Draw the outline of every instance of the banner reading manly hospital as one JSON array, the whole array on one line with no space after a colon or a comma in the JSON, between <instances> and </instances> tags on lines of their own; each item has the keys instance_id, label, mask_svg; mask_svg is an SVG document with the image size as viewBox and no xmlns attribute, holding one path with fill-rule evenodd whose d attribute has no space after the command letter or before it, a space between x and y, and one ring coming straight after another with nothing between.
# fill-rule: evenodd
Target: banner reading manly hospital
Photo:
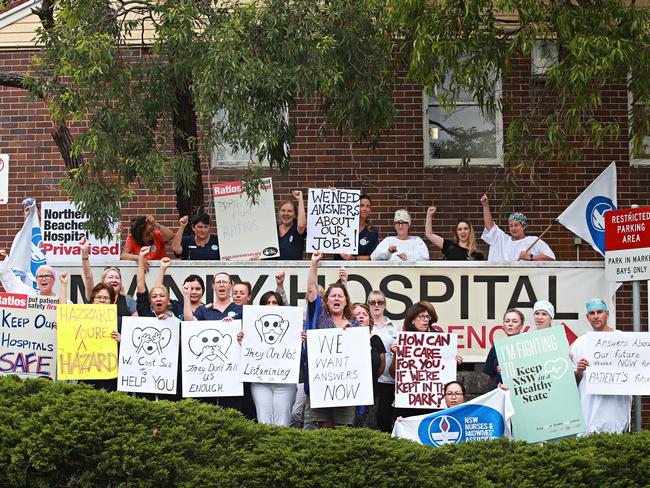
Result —
<instances>
[{"instance_id":1,"label":"banner reading manly hospital","mask_svg":"<svg viewBox=\"0 0 650 488\"><path fill-rule=\"evenodd\" d=\"M439 262L411 263L396 266L388 263L368 263L324 261L319 268L319 283L326 285L337 281L339 267L344 263L349 274L349 289L352 301L364 301L371 290L378 289L384 292L387 298L386 316L401 324L407 307L420 300L430 301L435 307L439 317L438 324L444 332L458 334L458 353L467 361L483 362L494 340L505 336L501 327L503 313L509 308L516 307L524 313L526 330L533 325L532 307L537 300L550 300L556 307L554 326L566 325L578 336L591 329L584 316L584 304L590 297L608 297L608 285L604 279L603 264L594 262L572 263L494 265L486 263ZM206 283L206 295L204 302L212 302L211 286L214 274L221 271L230 273L235 281L244 280L252 284L253 303L258 305L260 296L267 291L275 289L275 272L282 271L286 272L285 285L290 305L304 305L309 262L258 262L236 263L216 262L212 263L176 261L167 271L164 284L170 288L172 297L182 297L180 288L185 277L192 273L201 275ZM121 262L121 268L125 285L130 295L135 292L135 263ZM71 300L77 300L83 285L80 268L70 269L72 276ZM153 286L156 273L151 271L147 276L149 286ZM158 263L152 261L151 266L155 272ZM94 273L98 275L103 268L98 266Z\"/></svg>"}]
</instances>

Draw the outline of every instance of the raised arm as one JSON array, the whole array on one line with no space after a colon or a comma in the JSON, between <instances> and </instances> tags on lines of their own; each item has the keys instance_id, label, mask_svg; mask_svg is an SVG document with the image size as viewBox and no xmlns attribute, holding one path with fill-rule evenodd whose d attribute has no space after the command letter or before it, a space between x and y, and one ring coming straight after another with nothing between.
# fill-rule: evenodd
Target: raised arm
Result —
<instances>
[{"instance_id":1,"label":"raised arm","mask_svg":"<svg viewBox=\"0 0 650 488\"><path fill-rule=\"evenodd\" d=\"M80 241L81 254L82 258L82 268L84 285L85 289L85 293L87 300L90 300L90 296L93 289L95 285L93 276L91 268L89 261L89 241L85 238Z\"/></svg>"},{"instance_id":2,"label":"raised arm","mask_svg":"<svg viewBox=\"0 0 650 488\"><path fill-rule=\"evenodd\" d=\"M173 239L174 233L172 230L156 221L153 215L150 214L146 216L148 222L153 224L155 228L159 230L163 238L166 243Z\"/></svg>"},{"instance_id":3,"label":"raised arm","mask_svg":"<svg viewBox=\"0 0 650 488\"><path fill-rule=\"evenodd\" d=\"M298 204L297 227L297 232L302 235L305 231L307 224L306 214L304 201L302 192L297 190L292 192L292 196L296 199Z\"/></svg>"},{"instance_id":4,"label":"raised arm","mask_svg":"<svg viewBox=\"0 0 650 488\"><path fill-rule=\"evenodd\" d=\"M487 194L483 194L480 200L482 206L483 212L484 225L487 231L491 230L494 225L494 221L490 210L489 201Z\"/></svg>"},{"instance_id":5,"label":"raised arm","mask_svg":"<svg viewBox=\"0 0 650 488\"><path fill-rule=\"evenodd\" d=\"M137 293L143 293L146 291L145 272L145 256L149 253L150 249L148 245L141 248L140 253L138 257L137 277Z\"/></svg>"},{"instance_id":6,"label":"raised arm","mask_svg":"<svg viewBox=\"0 0 650 488\"><path fill-rule=\"evenodd\" d=\"M67 304L68 302L67 293L67 289L69 281L69 276L67 272L62 272L59 278L60 282L59 304Z\"/></svg>"},{"instance_id":7,"label":"raised arm","mask_svg":"<svg viewBox=\"0 0 650 488\"><path fill-rule=\"evenodd\" d=\"M182 255L182 238L189 219L188 216L183 216L179 221L179 227L172 240L171 244L173 252L178 256Z\"/></svg>"},{"instance_id":8,"label":"raised arm","mask_svg":"<svg viewBox=\"0 0 650 488\"><path fill-rule=\"evenodd\" d=\"M284 287L285 273L284 271L280 271L275 274L276 286L276 292L282 299L284 305L289 305L287 295Z\"/></svg>"},{"instance_id":9,"label":"raised arm","mask_svg":"<svg viewBox=\"0 0 650 488\"><path fill-rule=\"evenodd\" d=\"M183 309L184 321L192 321L197 320L193 313L190 297L190 283L185 283L182 288L183 300Z\"/></svg>"},{"instance_id":10,"label":"raised arm","mask_svg":"<svg viewBox=\"0 0 650 488\"><path fill-rule=\"evenodd\" d=\"M169 267L171 265L171 261L169 257L165 257L161 259L158 273L156 277L155 286L163 286L164 278L166 271Z\"/></svg>"},{"instance_id":11,"label":"raised arm","mask_svg":"<svg viewBox=\"0 0 650 488\"><path fill-rule=\"evenodd\" d=\"M308 276L307 291L307 298L309 302L315 301L318 293L317 282L317 275L318 267L319 263L323 256L322 253L317 251L312 254L310 263L310 267Z\"/></svg>"},{"instance_id":12,"label":"raised arm","mask_svg":"<svg viewBox=\"0 0 650 488\"><path fill-rule=\"evenodd\" d=\"M429 241L433 244L440 249L442 249L444 240L441 236L433 233L432 228L432 223L433 217L437 209L433 206L427 209L426 219L425 224L425 234Z\"/></svg>"}]
</instances>

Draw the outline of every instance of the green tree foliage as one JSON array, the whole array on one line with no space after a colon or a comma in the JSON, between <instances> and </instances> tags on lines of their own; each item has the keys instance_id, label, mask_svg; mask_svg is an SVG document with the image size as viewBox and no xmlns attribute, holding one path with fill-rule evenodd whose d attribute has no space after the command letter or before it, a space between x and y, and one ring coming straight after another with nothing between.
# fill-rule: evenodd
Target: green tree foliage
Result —
<instances>
[{"instance_id":1,"label":"green tree foliage","mask_svg":"<svg viewBox=\"0 0 650 488\"><path fill-rule=\"evenodd\" d=\"M509 61L513 56L530 55L537 40L553 41L559 50L558 61L548 69L546 77L532 80L527 89L533 101L508 125L504 143L506 178L515 179L523 174L533 179L536 167L550 160L577 161L581 156L580 149L588 146L597 148L621 134L621 121L601 111L605 92L613 81L627 86L637 107L630 115L630 136L635 155L641 151L644 136L650 133L650 18L647 10L625 0L572 1L568 0L475 0L470 2L454 0L388 0L391 27L400 39L399 50L410 79L422 84L430 93L447 81L447 90L441 93L442 104L449 108L453 107L460 93L467 90L489 114L499 106L507 113L512 103L507 97L500 100L493 97L499 81L505 79L511 68ZM506 181L506 185L516 189L516 181Z\"/></svg>"},{"instance_id":2,"label":"green tree foliage","mask_svg":"<svg viewBox=\"0 0 650 488\"><path fill-rule=\"evenodd\" d=\"M71 123L83 124L81 134L73 143L72 154L84 156L84 162L72 168L64 186L82 211L92 217L87 227L97 235L107 235L110 223L119 218L119 206L133 197L133 183L140 183L152 191L160 191L165 181L175 180L180 198L192 194L203 202L199 154L210 154L214 145L226 143L237 150L244 149L285 173L289 170L289 148L295 132L287 117L298 97L315 99L326 120L325 129L347 134L354 140L376 144L380 133L389 128L396 113L391 100L393 85L390 38L381 27L381 4L371 0L337 0L326 2L307 0L281 0L213 2L209 0L126 1L97 0L54 0L37 38L43 49L32 65L29 84L34 93L47 98L52 117L56 124ZM131 40L145 37L144 27L153 27L153 42L143 51L133 48ZM252 164L247 190L255 198L260 170Z\"/></svg>"},{"instance_id":3,"label":"green tree foliage","mask_svg":"<svg viewBox=\"0 0 650 488\"><path fill-rule=\"evenodd\" d=\"M340 429L309 432L248 422L236 412L189 400L176 403L135 399L125 394L91 390L88 386L2 376L0 385L0 485L22 487L69 486L81 487L122 486L164 487L168 486L253 487L421 487L534 487L563 488L599 486L629 488L645 487L650 466L650 436L647 432L631 435L600 435L578 440L573 439L541 446L503 440L431 448L365 429Z\"/></svg>"}]
</instances>

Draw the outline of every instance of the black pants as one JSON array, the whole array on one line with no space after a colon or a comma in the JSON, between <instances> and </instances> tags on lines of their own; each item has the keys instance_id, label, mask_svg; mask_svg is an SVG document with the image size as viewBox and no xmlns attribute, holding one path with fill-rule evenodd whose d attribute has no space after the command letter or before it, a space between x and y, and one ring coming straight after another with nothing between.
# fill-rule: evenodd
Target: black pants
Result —
<instances>
[{"instance_id":1,"label":"black pants","mask_svg":"<svg viewBox=\"0 0 650 488\"><path fill-rule=\"evenodd\" d=\"M394 411L392 404L395 396L395 385L386 383L377 383L377 389L376 391L378 400L377 421L378 427L380 431L390 433L392 432Z\"/></svg>"}]
</instances>

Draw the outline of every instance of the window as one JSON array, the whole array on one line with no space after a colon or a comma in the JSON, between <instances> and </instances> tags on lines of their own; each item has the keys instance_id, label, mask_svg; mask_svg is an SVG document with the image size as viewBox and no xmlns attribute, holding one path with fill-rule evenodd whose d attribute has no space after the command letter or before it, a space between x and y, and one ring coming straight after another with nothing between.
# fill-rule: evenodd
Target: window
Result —
<instances>
[{"instance_id":1,"label":"window","mask_svg":"<svg viewBox=\"0 0 650 488\"><path fill-rule=\"evenodd\" d=\"M492 115L483 112L477 102L470 95L461 93L455 107L449 111L445 111L436 95L430 96L424 94L424 116L425 166L450 166L459 165L464 160L470 160L471 165L502 165L502 145L503 133L501 112L498 110ZM500 97L500 87L494 96Z\"/></svg>"},{"instance_id":2,"label":"window","mask_svg":"<svg viewBox=\"0 0 650 488\"><path fill-rule=\"evenodd\" d=\"M531 53L531 73L533 77L544 77L548 69L550 68L558 62L558 49L556 41L546 40L539 40L534 43Z\"/></svg>"},{"instance_id":3,"label":"window","mask_svg":"<svg viewBox=\"0 0 650 488\"><path fill-rule=\"evenodd\" d=\"M646 130L641 153L633 157L632 152L633 147L630 139L629 149L630 161L632 166L650 166L650 130ZM638 103L634 103L632 93L628 91L628 108L630 116L630 125L632 122L632 116L641 123L642 120L646 122L646 126L648 126L647 121L650 114L650 106L645 104Z\"/></svg>"}]
</instances>

